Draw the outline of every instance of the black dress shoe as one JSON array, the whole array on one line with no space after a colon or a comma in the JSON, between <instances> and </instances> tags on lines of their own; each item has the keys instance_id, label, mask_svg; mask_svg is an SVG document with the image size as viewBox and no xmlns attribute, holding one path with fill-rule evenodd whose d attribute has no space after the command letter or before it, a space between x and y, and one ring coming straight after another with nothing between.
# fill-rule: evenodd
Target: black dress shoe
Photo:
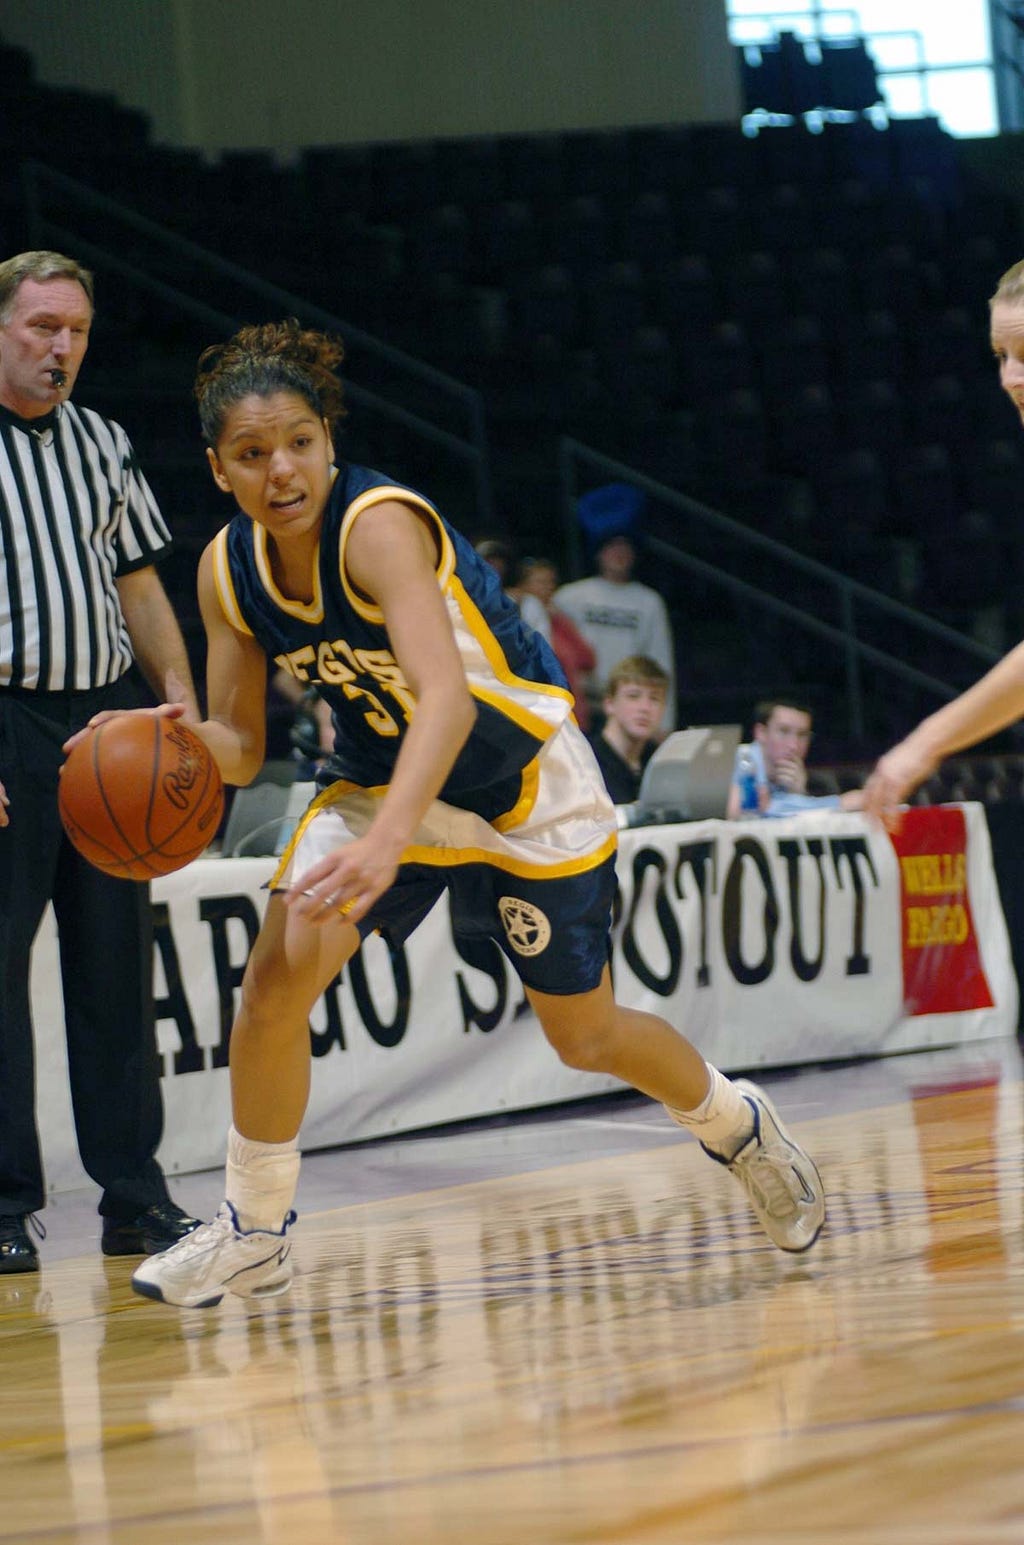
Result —
<instances>
[{"instance_id":1,"label":"black dress shoe","mask_svg":"<svg viewBox=\"0 0 1024 1545\"><path fill-rule=\"evenodd\" d=\"M45 1237L45 1230L32 1214L20 1215L0 1215L0 1273L21 1273L39 1271L39 1256L35 1245L29 1236L26 1225L30 1218L39 1238Z\"/></svg>"},{"instance_id":2,"label":"black dress shoe","mask_svg":"<svg viewBox=\"0 0 1024 1545\"><path fill-rule=\"evenodd\" d=\"M127 1218L111 1216L104 1217L101 1242L102 1253L107 1256L148 1255L157 1253L172 1246L198 1226L201 1221L188 1215L180 1207L169 1201L152 1204Z\"/></svg>"}]
</instances>

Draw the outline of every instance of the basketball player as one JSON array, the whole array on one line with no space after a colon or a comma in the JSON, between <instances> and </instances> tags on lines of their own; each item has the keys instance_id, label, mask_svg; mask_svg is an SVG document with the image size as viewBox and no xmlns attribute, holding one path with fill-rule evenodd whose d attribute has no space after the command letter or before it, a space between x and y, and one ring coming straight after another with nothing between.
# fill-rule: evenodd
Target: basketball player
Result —
<instances>
[{"instance_id":1,"label":"basketball player","mask_svg":"<svg viewBox=\"0 0 1024 1545\"><path fill-rule=\"evenodd\" d=\"M890 827L898 823L898 804L933 772L944 758L1002 730L1024 714L1024 642L1013 649L970 689L922 721L906 738L882 757L864 787L864 810ZM999 382L1024 421L1024 259L1004 272L990 301L990 340L999 369Z\"/></svg>"},{"instance_id":2,"label":"basketball player","mask_svg":"<svg viewBox=\"0 0 1024 1545\"><path fill-rule=\"evenodd\" d=\"M654 1097L741 1181L769 1237L782 1249L799 1253L814 1244L824 1222L820 1176L756 1085L726 1080L667 1021L614 1003L608 966L610 913L615 886L616 819L590 748L571 718L572 696L546 642L524 627L491 568L421 495L369 469L334 461L333 430L343 410L338 342L289 322L245 328L201 357L196 392L211 471L239 509L201 557L198 593L208 640L208 719L198 726L228 782L247 784L263 762L267 657L316 687L334 710L335 750L319 777L320 789L278 866L263 924L247 967L230 1052L233 1124L228 1136L226 1199L214 1221L133 1275L137 1293L183 1307L213 1306L228 1292L254 1298L282 1293L292 1278L289 1232L300 1165L298 1140L310 1079L309 1015L316 1001L372 929L403 940L447 887L455 928L494 938L518 973L546 1036L566 1064L614 1075ZM520 952L524 918L533 934L530 953Z\"/></svg>"}]
</instances>

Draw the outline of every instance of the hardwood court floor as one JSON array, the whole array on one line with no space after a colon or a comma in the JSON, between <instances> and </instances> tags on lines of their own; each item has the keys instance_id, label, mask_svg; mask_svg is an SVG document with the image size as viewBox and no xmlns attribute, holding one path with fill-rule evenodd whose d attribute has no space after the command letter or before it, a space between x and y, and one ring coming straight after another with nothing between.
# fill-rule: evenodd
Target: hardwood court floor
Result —
<instances>
[{"instance_id":1,"label":"hardwood court floor","mask_svg":"<svg viewBox=\"0 0 1024 1545\"><path fill-rule=\"evenodd\" d=\"M103 1261L92 1241L61 1250L58 1236L74 1205L56 1206L39 1276L0 1279L0 1541L124 1545L676 1545L723 1541L836 1545L973 1545L1024 1540L1024 1291L1021 1062L1015 1042L991 1042L971 1049L805 1073L772 1082L778 1102L819 1160L831 1198L828 1231L808 1257L785 1257L761 1238L734 1183L644 1102L594 1102L565 1116L317 1157L304 1175L315 1201L362 1189L371 1199L304 1215L295 1240L301 1274L290 1295L259 1308L227 1299L219 1310L180 1312L133 1297L127 1285L132 1262ZM94 1232L95 1195L80 1202ZM430 1186L435 1164L449 1164L443 1183ZM215 1193L217 1176L192 1181Z\"/></svg>"}]
</instances>

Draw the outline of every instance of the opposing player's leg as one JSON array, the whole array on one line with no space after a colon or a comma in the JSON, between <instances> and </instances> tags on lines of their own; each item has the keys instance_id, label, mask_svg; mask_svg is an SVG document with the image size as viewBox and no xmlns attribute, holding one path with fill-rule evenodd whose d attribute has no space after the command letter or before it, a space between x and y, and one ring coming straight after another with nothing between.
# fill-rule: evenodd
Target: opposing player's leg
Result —
<instances>
[{"instance_id":1,"label":"opposing player's leg","mask_svg":"<svg viewBox=\"0 0 1024 1545\"><path fill-rule=\"evenodd\" d=\"M169 1250L149 1258L133 1275L132 1286L139 1294L183 1307L211 1307L228 1291L244 1297L266 1297L286 1291L292 1278L288 1230L295 1217L292 1209L300 1168L297 1137L308 1099L310 1074L309 1016L315 1003L360 944L358 930L340 918L313 928L287 909L280 896L272 896L244 975L240 1007L231 1033L230 1056L233 1122L228 1141L225 1200L216 1217Z\"/></svg>"},{"instance_id":2,"label":"opposing player's leg","mask_svg":"<svg viewBox=\"0 0 1024 1545\"><path fill-rule=\"evenodd\" d=\"M743 1186L765 1231L779 1248L796 1253L810 1248L820 1234L825 1218L824 1191L814 1162L790 1136L765 1092L748 1081L732 1082L708 1064L693 1046L662 1018L616 1004L607 965L596 988L578 994L553 994L526 987L528 998L551 1044L564 1062L580 1069L611 1074L663 1103L674 1122L692 1131L712 1158L725 1165Z\"/></svg>"}]
</instances>

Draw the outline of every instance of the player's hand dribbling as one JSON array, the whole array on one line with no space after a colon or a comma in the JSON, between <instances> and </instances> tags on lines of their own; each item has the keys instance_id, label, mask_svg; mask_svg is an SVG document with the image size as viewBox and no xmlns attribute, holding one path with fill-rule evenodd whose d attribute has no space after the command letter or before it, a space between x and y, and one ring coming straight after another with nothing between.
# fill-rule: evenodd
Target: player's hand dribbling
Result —
<instances>
[{"instance_id":1,"label":"player's hand dribbling","mask_svg":"<svg viewBox=\"0 0 1024 1545\"><path fill-rule=\"evenodd\" d=\"M187 711L182 703L164 703L149 707L145 707L104 710L92 717L83 728L73 734L61 747L67 755L83 739L91 732L101 725L126 714L139 714L154 717L183 718Z\"/></svg>"}]
</instances>

